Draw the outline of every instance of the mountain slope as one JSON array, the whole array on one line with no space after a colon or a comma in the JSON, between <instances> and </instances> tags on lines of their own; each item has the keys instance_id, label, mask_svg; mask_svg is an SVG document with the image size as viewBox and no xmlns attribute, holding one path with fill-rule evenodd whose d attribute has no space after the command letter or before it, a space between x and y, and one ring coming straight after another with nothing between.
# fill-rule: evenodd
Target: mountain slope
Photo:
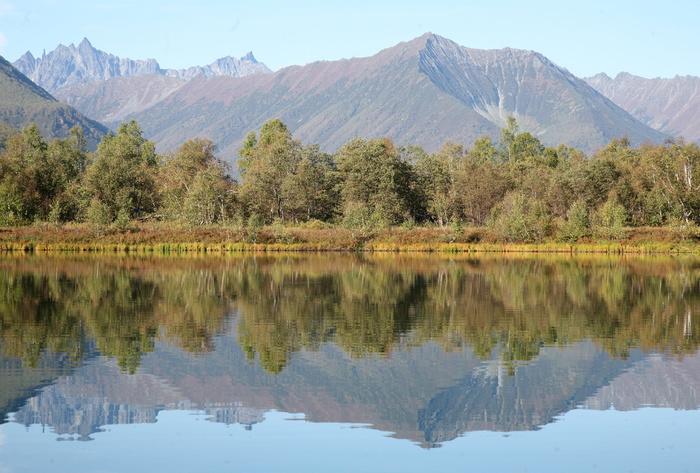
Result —
<instances>
[{"instance_id":1,"label":"mountain slope","mask_svg":"<svg viewBox=\"0 0 700 473\"><path fill-rule=\"evenodd\" d=\"M600 96L583 81L553 63L539 53L508 48L500 50L480 50L465 48L438 36L433 36L426 41L425 47L421 52L421 68L440 89L467 104L492 123L503 125L507 116L512 115L517 118L522 128L536 135L543 143L554 146L561 143L590 151L605 145L612 139L627 134L636 145L646 140L659 141L663 138L641 124L618 106Z\"/></svg>"},{"instance_id":2,"label":"mountain slope","mask_svg":"<svg viewBox=\"0 0 700 473\"><path fill-rule=\"evenodd\" d=\"M655 129L676 136L682 136L689 140L700 140L700 78L691 76L677 77L670 79L648 79L621 72L613 79L602 73L585 79L592 87L627 111L642 122Z\"/></svg>"},{"instance_id":3,"label":"mountain slope","mask_svg":"<svg viewBox=\"0 0 700 473\"><path fill-rule=\"evenodd\" d=\"M209 137L219 144L223 156L233 160L245 135L275 116L282 119L301 141L319 143L324 149L332 151L354 137L370 138L388 136L401 144L412 143L433 151L449 140L470 144L485 133L497 138L508 114L516 116L522 128L536 135L547 145L567 144L591 151L607 144L612 138L627 135L634 144L663 140L663 135L642 124L576 77L534 52L514 50L482 51L465 48L436 35L427 35L382 51L372 57L315 63L283 69L273 74L234 78L222 76L210 79L196 78L153 107L135 115L147 134L158 142L161 149L169 149L194 136Z\"/></svg>"},{"instance_id":4,"label":"mountain slope","mask_svg":"<svg viewBox=\"0 0 700 473\"><path fill-rule=\"evenodd\" d=\"M70 129L75 126L82 127L91 149L95 149L100 139L108 130L102 125L85 117L72 107L59 102L47 92L32 82L5 59L0 56L0 121L4 124L0 129L7 133L8 127L18 130L35 122L46 140L67 137Z\"/></svg>"},{"instance_id":5,"label":"mountain slope","mask_svg":"<svg viewBox=\"0 0 700 473\"><path fill-rule=\"evenodd\" d=\"M95 81L79 83L69 87L62 88L55 92L56 98L62 102L71 105L86 115L92 117L102 123L119 123L126 120L130 116L152 107L178 90L185 84L184 80L157 74L150 74L141 76L125 77L113 77L104 81Z\"/></svg>"},{"instance_id":6,"label":"mountain slope","mask_svg":"<svg viewBox=\"0 0 700 473\"><path fill-rule=\"evenodd\" d=\"M264 64L258 62L250 52L240 60L229 56L222 58L207 66L198 66L180 70L168 69L161 69L156 59L136 60L117 57L94 48L86 38L77 47L72 44L68 46L60 45L53 51L36 59L29 51L12 64L37 84L52 93L75 84L107 80L114 77L131 77L156 74L185 80L189 80L200 75L207 77L226 75L238 77L258 72L271 72Z\"/></svg>"}]
</instances>

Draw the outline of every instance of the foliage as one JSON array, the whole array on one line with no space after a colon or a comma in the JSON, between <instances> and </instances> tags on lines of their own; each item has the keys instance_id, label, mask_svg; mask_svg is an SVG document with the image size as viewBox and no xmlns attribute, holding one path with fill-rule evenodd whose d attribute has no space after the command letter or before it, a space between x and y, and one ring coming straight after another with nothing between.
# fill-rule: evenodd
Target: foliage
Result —
<instances>
[{"instance_id":1,"label":"foliage","mask_svg":"<svg viewBox=\"0 0 700 473\"><path fill-rule=\"evenodd\" d=\"M591 234L591 225L588 208L585 199L579 199L572 204L566 214L566 221L561 230L561 238L566 241L572 242L576 242L585 237L589 237Z\"/></svg>"},{"instance_id":2,"label":"foliage","mask_svg":"<svg viewBox=\"0 0 700 473\"><path fill-rule=\"evenodd\" d=\"M328 155L320 151L317 145L303 146L298 140L294 140L286 125L278 119L265 122L260 131L260 138L254 133L249 134L240 152L239 168L244 180L240 188L241 198L249 213L259 215L267 222L279 219L297 222L313 219L328 219L334 215L337 199L335 195L334 164Z\"/></svg>"},{"instance_id":3,"label":"foliage","mask_svg":"<svg viewBox=\"0 0 700 473\"><path fill-rule=\"evenodd\" d=\"M13 226L47 222L57 225L86 220L100 236L111 230L123 234L134 230L134 221L157 220L195 227L222 225L244 242L274 239L290 243L286 226L315 222L347 229L357 245L364 245L371 233L395 227L413 228L419 225L435 225L442 229L475 227L476 232L453 232L448 241L489 236L507 242L540 242L555 234L560 240L573 242L586 239L621 240L634 228L648 227L677 229L678 238L691 239L700 219L700 146L679 139L633 148L626 138L615 139L589 158L567 145L545 148L534 135L521 130L515 118L509 117L497 145L487 135L476 141L470 149L459 143L447 143L434 154L412 145L395 145L389 138L351 140L333 154L324 153L317 145L303 145L280 119L273 119L248 135L239 152L240 184L231 177L228 164L217 158L214 142L199 137L185 142L172 154L159 157L135 120L125 123L102 139L95 154L87 153L86 137L77 128L66 138L46 143L35 124L10 137L0 153L0 224ZM275 223L272 233L263 231L263 226Z\"/></svg>"},{"instance_id":4,"label":"foliage","mask_svg":"<svg viewBox=\"0 0 700 473\"><path fill-rule=\"evenodd\" d=\"M121 224L126 220L144 217L154 212L157 206L156 177L158 162L155 152L155 144L144 138L140 126L133 120L120 126L116 134L109 134L100 142L94 161L87 167L81 191L84 201L90 202L89 207L99 207L99 212L89 212L88 218L99 214L101 219L113 222L119 219Z\"/></svg>"},{"instance_id":5,"label":"foliage","mask_svg":"<svg viewBox=\"0 0 700 473\"><path fill-rule=\"evenodd\" d=\"M236 201L235 197L236 185L228 174L228 165L215 157L216 146L209 140L195 138L184 143L173 156L167 157L160 169L160 211L166 219L185 221L194 225L211 225L215 223L222 223L229 219L235 211Z\"/></svg>"},{"instance_id":6,"label":"foliage","mask_svg":"<svg viewBox=\"0 0 700 473\"><path fill-rule=\"evenodd\" d=\"M496 236L510 242L527 242L540 241L551 232L551 218L547 213L543 204L538 201L533 201L520 192L512 192L506 196L502 203L493 209L492 217L488 224L490 229L494 232Z\"/></svg>"},{"instance_id":7,"label":"foliage","mask_svg":"<svg viewBox=\"0 0 700 473\"><path fill-rule=\"evenodd\" d=\"M336 154L343 212L367 216L361 217L362 223L380 226L398 224L411 214L416 178L411 165L403 160L391 141L387 139L372 140L368 141L358 138L344 145Z\"/></svg>"},{"instance_id":8,"label":"foliage","mask_svg":"<svg viewBox=\"0 0 700 473\"><path fill-rule=\"evenodd\" d=\"M607 239L620 239L624 234L624 228L627 223L627 213L624 207L618 200L616 195L612 195L599 210L595 218L594 232L600 237Z\"/></svg>"}]
</instances>

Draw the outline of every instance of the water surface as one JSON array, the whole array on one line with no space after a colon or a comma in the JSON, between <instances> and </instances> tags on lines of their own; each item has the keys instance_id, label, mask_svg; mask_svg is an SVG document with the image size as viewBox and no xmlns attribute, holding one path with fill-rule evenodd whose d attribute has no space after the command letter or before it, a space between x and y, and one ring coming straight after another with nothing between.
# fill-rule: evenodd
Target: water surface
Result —
<instances>
[{"instance_id":1,"label":"water surface","mask_svg":"<svg viewBox=\"0 0 700 473\"><path fill-rule=\"evenodd\" d=\"M0 471L226 471L435 471L449 469L484 471L696 471L696 441L700 433L700 331L700 259L681 257L566 257L302 254L277 256L175 257L55 255L5 255L0 258L0 403Z\"/></svg>"}]
</instances>

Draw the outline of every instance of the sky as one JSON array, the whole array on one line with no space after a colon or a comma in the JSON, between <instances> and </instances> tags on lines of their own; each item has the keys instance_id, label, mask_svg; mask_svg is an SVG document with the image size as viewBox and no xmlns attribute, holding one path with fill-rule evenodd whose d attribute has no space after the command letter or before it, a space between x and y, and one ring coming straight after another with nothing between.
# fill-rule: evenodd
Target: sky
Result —
<instances>
[{"instance_id":1,"label":"sky","mask_svg":"<svg viewBox=\"0 0 700 473\"><path fill-rule=\"evenodd\" d=\"M691 75L700 76L700 29L697 23L700 16L700 2L689 0L648 1L644 0L594 0L570 2L559 0L380 1L355 0L351 2L266 0L262 2L230 0L0 0L0 55L13 62L28 50L37 57L62 45L77 44L87 37L95 48L122 58L157 59L162 68L181 68L209 64L224 56L241 57L250 51L272 70L324 60L371 56L381 50L432 32L467 47L479 49L498 49L507 47L537 51L581 78L604 72L613 77L622 71L647 78Z\"/></svg>"}]
</instances>

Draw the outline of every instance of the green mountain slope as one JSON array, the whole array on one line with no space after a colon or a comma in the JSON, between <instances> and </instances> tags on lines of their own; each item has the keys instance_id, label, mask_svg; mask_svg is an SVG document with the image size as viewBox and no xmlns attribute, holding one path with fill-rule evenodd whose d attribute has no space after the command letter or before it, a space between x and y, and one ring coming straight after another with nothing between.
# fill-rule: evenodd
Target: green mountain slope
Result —
<instances>
[{"instance_id":1,"label":"green mountain slope","mask_svg":"<svg viewBox=\"0 0 700 473\"><path fill-rule=\"evenodd\" d=\"M89 119L70 106L60 103L47 92L33 83L6 60L0 56L0 124L0 137L25 127L32 123L36 123L45 139L62 138L67 137L70 129L75 126L82 127L90 148L95 148L101 137L108 132L106 127L93 120Z\"/></svg>"}]
</instances>

